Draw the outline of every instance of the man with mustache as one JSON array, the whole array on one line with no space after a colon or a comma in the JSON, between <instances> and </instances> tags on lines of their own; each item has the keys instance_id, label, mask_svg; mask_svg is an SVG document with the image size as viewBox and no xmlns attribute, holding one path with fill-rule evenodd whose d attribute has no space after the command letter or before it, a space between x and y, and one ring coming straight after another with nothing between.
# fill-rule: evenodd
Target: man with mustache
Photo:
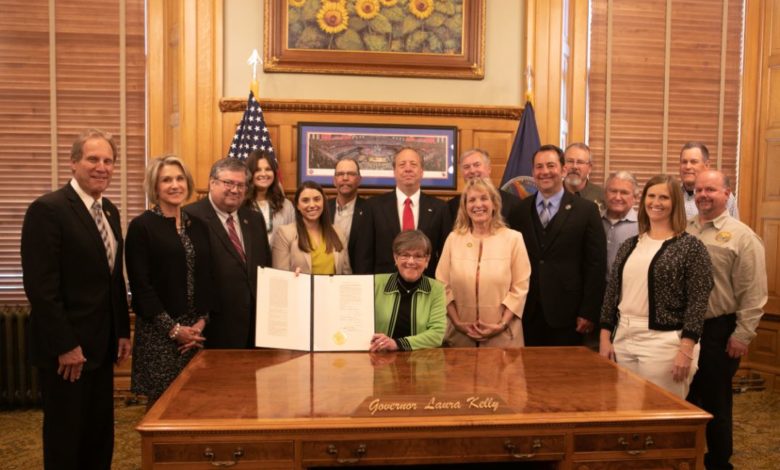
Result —
<instances>
[{"instance_id":1,"label":"man with mustache","mask_svg":"<svg viewBox=\"0 0 780 470\"><path fill-rule=\"evenodd\" d=\"M605 207L604 200L604 189L600 186L593 183L589 180L589 176L592 169L592 161L590 147L584 143L577 142L571 144L566 148L564 156L565 163L564 168L565 179L564 180L565 186L568 191L597 204L601 210Z\"/></svg>"},{"instance_id":2,"label":"man with mustache","mask_svg":"<svg viewBox=\"0 0 780 470\"><path fill-rule=\"evenodd\" d=\"M347 157L338 161L335 168L333 182L337 192L335 198L327 200L331 223L340 228L347 240L350 263L354 260L356 255L355 250L358 229L365 199L358 196L358 191L361 180L359 163L355 158ZM351 236L354 232L355 236Z\"/></svg>"}]
</instances>

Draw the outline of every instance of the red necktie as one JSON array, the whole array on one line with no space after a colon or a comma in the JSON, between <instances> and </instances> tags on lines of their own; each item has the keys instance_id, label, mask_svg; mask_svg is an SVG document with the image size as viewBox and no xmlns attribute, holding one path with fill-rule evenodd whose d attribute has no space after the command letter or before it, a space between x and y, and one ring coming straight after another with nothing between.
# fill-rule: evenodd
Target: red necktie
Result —
<instances>
[{"instance_id":1,"label":"red necktie","mask_svg":"<svg viewBox=\"0 0 780 470\"><path fill-rule=\"evenodd\" d=\"M233 216L229 215L226 221L226 225L228 230L228 235L230 240L240 257L243 262L246 262L245 254L239 238L236 231Z\"/></svg>"},{"instance_id":2,"label":"red necktie","mask_svg":"<svg viewBox=\"0 0 780 470\"><path fill-rule=\"evenodd\" d=\"M404 203L403 218L402 231L413 230L415 229L414 221L414 217L411 206L412 202L410 198L407 198Z\"/></svg>"}]
</instances>

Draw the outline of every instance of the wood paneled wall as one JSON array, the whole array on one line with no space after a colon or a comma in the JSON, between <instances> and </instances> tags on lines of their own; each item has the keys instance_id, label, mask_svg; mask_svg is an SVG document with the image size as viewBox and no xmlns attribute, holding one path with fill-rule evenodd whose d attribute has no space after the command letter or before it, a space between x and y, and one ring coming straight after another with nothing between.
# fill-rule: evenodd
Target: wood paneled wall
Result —
<instances>
[{"instance_id":1,"label":"wood paneled wall","mask_svg":"<svg viewBox=\"0 0 780 470\"><path fill-rule=\"evenodd\" d=\"M458 154L469 148L478 147L489 152L493 169L491 176L497 186L500 182L521 114L521 107L493 107L448 105L425 105L408 103L312 101L290 100L264 100L260 101L271 138L280 161L283 183L287 193L294 192L297 182L297 122L341 123L356 124L434 125L453 126L458 127ZM221 143L225 154L245 108L246 99L223 99L219 105L223 111ZM205 188L207 180L201 179L195 183L199 190ZM207 169L200 168L193 173L199 175L207 174ZM438 191L433 194L452 195L455 191ZM458 187L462 187L462 181L458 181Z\"/></svg>"},{"instance_id":2,"label":"wood paneled wall","mask_svg":"<svg viewBox=\"0 0 780 470\"><path fill-rule=\"evenodd\" d=\"M740 163L739 167L740 187L739 193L741 218L752 227L763 240L766 250L769 299L765 309L765 315L757 331L757 336L750 345L750 353L743 367L757 372L767 379L767 388L780 390L780 268L780 171L780 0L747 0L745 4L744 70L742 82L742 106Z\"/></svg>"}]
</instances>

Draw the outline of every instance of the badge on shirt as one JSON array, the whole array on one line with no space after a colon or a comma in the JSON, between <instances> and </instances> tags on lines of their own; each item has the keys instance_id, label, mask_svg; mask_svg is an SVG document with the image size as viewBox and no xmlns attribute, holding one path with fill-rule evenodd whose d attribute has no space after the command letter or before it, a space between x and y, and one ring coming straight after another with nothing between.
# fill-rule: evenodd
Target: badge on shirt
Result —
<instances>
[{"instance_id":1,"label":"badge on shirt","mask_svg":"<svg viewBox=\"0 0 780 470\"><path fill-rule=\"evenodd\" d=\"M724 243L729 241L732 237L731 233L727 231L721 231L716 234L715 240L716 238L716 241Z\"/></svg>"}]
</instances>

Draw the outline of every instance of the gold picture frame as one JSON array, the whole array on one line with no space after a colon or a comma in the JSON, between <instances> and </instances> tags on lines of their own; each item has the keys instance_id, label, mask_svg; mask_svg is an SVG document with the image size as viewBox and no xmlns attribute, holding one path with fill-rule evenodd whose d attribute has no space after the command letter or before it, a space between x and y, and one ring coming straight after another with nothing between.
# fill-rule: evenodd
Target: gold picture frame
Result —
<instances>
[{"instance_id":1,"label":"gold picture frame","mask_svg":"<svg viewBox=\"0 0 780 470\"><path fill-rule=\"evenodd\" d=\"M486 0L265 0L264 20L265 26L264 57L264 72L372 75L481 80L484 76ZM356 12L361 8L362 16Z\"/></svg>"}]
</instances>

